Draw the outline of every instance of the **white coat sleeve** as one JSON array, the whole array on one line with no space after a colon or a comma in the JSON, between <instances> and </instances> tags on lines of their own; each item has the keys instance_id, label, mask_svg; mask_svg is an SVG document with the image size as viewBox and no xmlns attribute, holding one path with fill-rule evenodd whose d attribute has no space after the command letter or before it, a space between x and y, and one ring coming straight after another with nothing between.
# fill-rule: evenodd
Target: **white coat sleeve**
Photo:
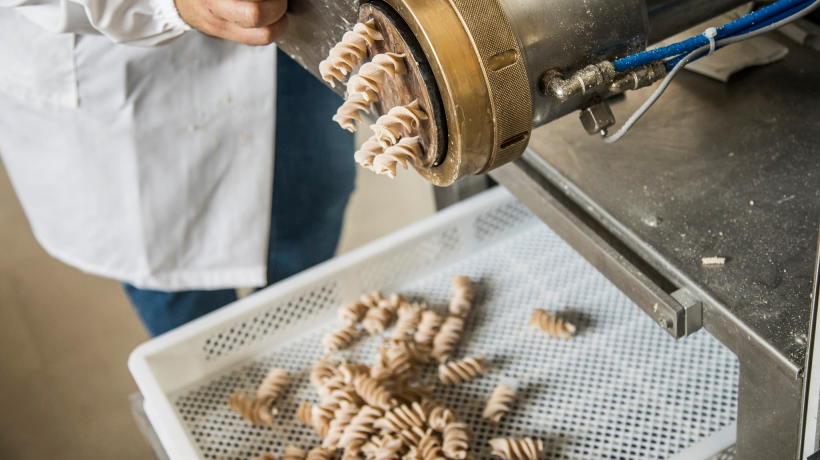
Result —
<instances>
[{"instance_id":1,"label":"white coat sleeve","mask_svg":"<svg viewBox=\"0 0 820 460\"><path fill-rule=\"evenodd\" d=\"M39 26L53 33L102 34L116 43L140 46L154 46L169 42L191 28L181 19L173 0L0 0L0 8L11 8L24 17Z\"/></svg>"}]
</instances>

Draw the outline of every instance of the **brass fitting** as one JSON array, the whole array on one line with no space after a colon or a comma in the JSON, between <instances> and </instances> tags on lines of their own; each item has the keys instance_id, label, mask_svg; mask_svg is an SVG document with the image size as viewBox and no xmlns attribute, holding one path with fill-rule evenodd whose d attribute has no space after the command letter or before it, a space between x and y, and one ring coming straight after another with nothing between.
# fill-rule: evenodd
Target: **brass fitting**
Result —
<instances>
[{"instance_id":1,"label":"brass fitting","mask_svg":"<svg viewBox=\"0 0 820 460\"><path fill-rule=\"evenodd\" d=\"M527 146L532 128L532 101L530 86L518 41L513 32L512 26L499 0L383 0L398 13L416 37L434 74L446 116L447 136L447 151L442 163L416 168L420 174L435 185L446 186L465 176L484 173L517 158Z\"/></svg>"}]
</instances>

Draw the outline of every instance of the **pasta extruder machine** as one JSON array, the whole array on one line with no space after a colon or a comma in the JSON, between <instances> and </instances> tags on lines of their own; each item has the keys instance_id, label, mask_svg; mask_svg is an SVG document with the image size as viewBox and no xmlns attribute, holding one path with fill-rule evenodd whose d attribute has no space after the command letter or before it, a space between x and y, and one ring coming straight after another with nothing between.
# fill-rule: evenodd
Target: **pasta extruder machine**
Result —
<instances>
[{"instance_id":1,"label":"pasta extruder machine","mask_svg":"<svg viewBox=\"0 0 820 460\"><path fill-rule=\"evenodd\" d=\"M622 70L603 64L643 51L650 45L741 5L743 0L375 0L371 2L320 0L291 1L291 27L279 46L315 74L329 50L357 21L374 19L386 38L378 51L397 51L411 56L412 83L384 96L385 103L398 104L418 99L430 116L419 134L428 151L417 171L436 186L448 186L465 177L490 173L612 281L670 335L679 339L704 328L731 349L741 361L737 456L743 459L805 458L817 450L817 394L810 378L817 290L816 259L819 208L817 155L820 126L816 121L820 65L814 52L778 37L791 53L783 62L741 74L727 85L695 75L681 75L657 106L626 139L611 147L588 135L604 132L619 118L637 110L653 91L647 87L671 70L649 64ZM702 257L726 256L725 267L703 267ZM567 114L579 112L584 130ZM611 95L637 89L611 103Z\"/></svg>"}]
</instances>

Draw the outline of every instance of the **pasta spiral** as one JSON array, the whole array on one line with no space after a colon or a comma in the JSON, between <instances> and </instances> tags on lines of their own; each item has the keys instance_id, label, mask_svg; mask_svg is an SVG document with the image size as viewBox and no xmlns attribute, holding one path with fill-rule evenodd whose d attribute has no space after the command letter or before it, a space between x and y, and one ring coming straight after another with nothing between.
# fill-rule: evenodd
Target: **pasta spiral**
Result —
<instances>
[{"instance_id":1,"label":"pasta spiral","mask_svg":"<svg viewBox=\"0 0 820 460\"><path fill-rule=\"evenodd\" d=\"M306 456L306 452L302 449L292 445L287 447L284 452L281 460L305 460Z\"/></svg>"},{"instance_id":2,"label":"pasta spiral","mask_svg":"<svg viewBox=\"0 0 820 460\"><path fill-rule=\"evenodd\" d=\"M575 333L576 327L572 324L567 322L562 319L550 314L546 311L542 309L535 309L530 319L530 324L536 327L550 336L554 338L559 338L568 339Z\"/></svg>"},{"instance_id":3,"label":"pasta spiral","mask_svg":"<svg viewBox=\"0 0 820 460\"><path fill-rule=\"evenodd\" d=\"M317 406L313 406L310 415L311 425L321 437L326 437L330 427L331 421L336 417L335 412L340 408L335 408L331 405L319 405Z\"/></svg>"},{"instance_id":4,"label":"pasta spiral","mask_svg":"<svg viewBox=\"0 0 820 460\"><path fill-rule=\"evenodd\" d=\"M414 426L422 428L426 422L427 416L419 403L414 402L410 405L403 405L396 407L385 413L384 416L375 422L374 427L381 430L384 433L395 433L412 428Z\"/></svg>"},{"instance_id":5,"label":"pasta spiral","mask_svg":"<svg viewBox=\"0 0 820 460\"><path fill-rule=\"evenodd\" d=\"M363 401L353 388L347 387L346 388L333 390L329 395L322 399L322 403L325 405L335 407L340 407L344 404L361 405Z\"/></svg>"},{"instance_id":6,"label":"pasta spiral","mask_svg":"<svg viewBox=\"0 0 820 460\"><path fill-rule=\"evenodd\" d=\"M383 153L383 148L380 142L373 136L363 143L360 149L354 153L354 160L363 167L369 169L373 170L373 162L375 158Z\"/></svg>"},{"instance_id":7,"label":"pasta spiral","mask_svg":"<svg viewBox=\"0 0 820 460\"><path fill-rule=\"evenodd\" d=\"M274 418L278 413L277 409L273 407L274 400L269 398L260 399L256 398L244 391L238 390L228 399L229 407L240 415L244 419L257 426L268 426L272 425Z\"/></svg>"},{"instance_id":8,"label":"pasta spiral","mask_svg":"<svg viewBox=\"0 0 820 460\"><path fill-rule=\"evenodd\" d=\"M369 310L362 323L364 330L373 335L378 335L383 333L388 325L392 320L394 316L390 309L377 307Z\"/></svg>"},{"instance_id":9,"label":"pasta spiral","mask_svg":"<svg viewBox=\"0 0 820 460\"><path fill-rule=\"evenodd\" d=\"M355 387L358 394L364 401L368 405L386 410L388 410L397 404L396 400L388 390L381 384L379 380L374 379L364 373L357 376L354 382Z\"/></svg>"},{"instance_id":10,"label":"pasta spiral","mask_svg":"<svg viewBox=\"0 0 820 460\"><path fill-rule=\"evenodd\" d=\"M537 460L543 449L543 443L540 439L536 440L529 438L518 439L502 438L496 438L488 441L492 448L492 455L498 456L504 460Z\"/></svg>"},{"instance_id":11,"label":"pasta spiral","mask_svg":"<svg viewBox=\"0 0 820 460\"><path fill-rule=\"evenodd\" d=\"M322 446L317 446L307 452L305 460L330 460L333 458L335 451L321 447Z\"/></svg>"},{"instance_id":12,"label":"pasta spiral","mask_svg":"<svg viewBox=\"0 0 820 460\"><path fill-rule=\"evenodd\" d=\"M373 308L379 305L379 303L385 300L382 295L380 291L374 291L367 294L361 295L360 302L366 305L370 308ZM395 295L391 296L392 299Z\"/></svg>"},{"instance_id":13,"label":"pasta spiral","mask_svg":"<svg viewBox=\"0 0 820 460\"><path fill-rule=\"evenodd\" d=\"M339 320L345 325L349 326L353 326L362 320L369 309L369 307L363 303L359 302L353 302L342 306L339 308L338 313Z\"/></svg>"},{"instance_id":14,"label":"pasta spiral","mask_svg":"<svg viewBox=\"0 0 820 460\"><path fill-rule=\"evenodd\" d=\"M451 299L449 306L450 315L466 318L471 308L473 300L473 296L472 283L469 277L457 275L452 278L453 297Z\"/></svg>"},{"instance_id":15,"label":"pasta spiral","mask_svg":"<svg viewBox=\"0 0 820 460\"><path fill-rule=\"evenodd\" d=\"M404 430L398 433L399 438L403 441L406 446L411 447L417 447L426 434L424 430L419 427L414 426L407 430Z\"/></svg>"},{"instance_id":16,"label":"pasta spiral","mask_svg":"<svg viewBox=\"0 0 820 460\"><path fill-rule=\"evenodd\" d=\"M415 166L420 161L424 154L424 150L419 141L419 137L406 137L401 139L398 143L385 149L382 154L376 156L373 161L373 170L378 174L385 174L394 179L397 173L397 165L400 164L404 169L408 169L408 163Z\"/></svg>"},{"instance_id":17,"label":"pasta spiral","mask_svg":"<svg viewBox=\"0 0 820 460\"><path fill-rule=\"evenodd\" d=\"M413 348L411 348L408 341L394 339L385 341L383 345L379 350L379 365L385 369L379 378L383 379L388 377L398 382L405 382L409 380L415 380L418 374L418 369L416 365L418 361L417 357L418 351Z\"/></svg>"},{"instance_id":18,"label":"pasta spiral","mask_svg":"<svg viewBox=\"0 0 820 460\"><path fill-rule=\"evenodd\" d=\"M353 453L358 453L370 437L375 432L374 425L375 421L382 416L382 412L375 408L366 405L362 407L344 430L338 445Z\"/></svg>"},{"instance_id":19,"label":"pasta spiral","mask_svg":"<svg viewBox=\"0 0 820 460\"><path fill-rule=\"evenodd\" d=\"M398 319L391 336L398 339L405 339L413 333L421 320L421 316L424 309L420 304L414 303L404 303L397 309Z\"/></svg>"},{"instance_id":20,"label":"pasta spiral","mask_svg":"<svg viewBox=\"0 0 820 460\"><path fill-rule=\"evenodd\" d=\"M348 389L349 385L345 380L342 375L335 375L335 376L325 381L323 385L318 388L318 392L322 401L326 401L334 390L344 390Z\"/></svg>"},{"instance_id":21,"label":"pasta spiral","mask_svg":"<svg viewBox=\"0 0 820 460\"><path fill-rule=\"evenodd\" d=\"M305 425L313 427L312 416L312 410L313 406L308 400L303 400L296 412L296 419L301 423Z\"/></svg>"},{"instance_id":22,"label":"pasta spiral","mask_svg":"<svg viewBox=\"0 0 820 460\"><path fill-rule=\"evenodd\" d=\"M445 460L445 457L438 439L434 436L429 429L420 440L418 443L417 447L411 447L411 451L409 455L413 458L419 460Z\"/></svg>"},{"instance_id":23,"label":"pasta spiral","mask_svg":"<svg viewBox=\"0 0 820 460\"><path fill-rule=\"evenodd\" d=\"M499 385L495 387L488 400L482 415L483 418L491 420L497 423L504 415L510 411L510 408L514 401L516 396L515 392L509 387L503 385Z\"/></svg>"},{"instance_id":24,"label":"pasta spiral","mask_svg":"<svg viewBox=\"0 0 820 460\"><path fill-rule=\"evenodd\" d=\"M344 432L344 431L351 422L354 417L358 414L359 410L358 406L346 405L338 409L334 414L334 418L330 421L328 431L322 443L322 448L332 449L336 449L338 446Z\"/></svg>"},{"instance_id":25,"label":"pasta spiral","mask_svg":"<svg viewBox=\"0 0 820 460\"><path fill-rule=\"evenodd\" d=\"M388 435L380 436L372 436L370 440L362 446L362 451L368 459L381 460L398 460L400 457L400 453L404 446L402 440Z\"/></svg>"},{"instance_id":26,"label":"pasta spiral","mask_svg":"<svg viewBox=\"0 0 820 460\"><path fill-rule=\"evenodd\" d=\"M385 77L395 77L396 74L402 74L406 73L403 54L389 53L377 54L370 62L363 64L358 73L351 78L347 87L350 94L360 94L365 101L375 102L376 97L383 85Z\"/></svg>"},{"instance_id":27,"label":"pasta spiral","mask_svg":"<svg viewBox=\"0 0 820 460\"><path fill-rule=\"evenodd\" d=\"M331 119L337 122L342 128L354 133L357 129L353 121L362 121L360 112L370 113L371 101L365 101L361 94L356 93L349 95L345 102L338 108L336 113Z\"/></svg>"},{"instance_id":28,"label":"pasta spiral","mask_svg":"<svg viewBox=\"0 0 820 460\"><path fill-rule=\"evenodd\" d=\"M433 345L433 341L443 322L444 318L438 312L431 310L426 310L422 312L420 321L414 335L414 339L417 345L423 349L431 350Z\"/></svg>"},{"instance_id":29,"label":"pasta spiral","mask_svg":"<svg viewBox=\"0 0 820 460\"><path fill-rule=\"evenodd\" d=\"M310 381L313 386L318 389L329 379L335 376L337 367L336 363L330 357L325 356L314 364L310 374Z\"/></svg>"},{"instance_id":30,"label":"pasta spiral","mask_svg":"<svg viewBox=\"0 0 820 460\"><path fill-rule=\"evenodd\" d=\"M442 435L442 447L445 457L455 460L464 460L467 455L467 449L469 445L469 440L472 433L468 425L462 422L451 422L445 426Z\"/></svg>"},{"instance_id":31,"label":"pasta spiral","mask_svg":"<svg viewBox=\"0 0 820 460\"><path fill-rule=\"evenodd\" d=\"M359 23L354 26L353 30L345 33L341 41L330 50L328 58L318 64L321 77L333 87L335 87L334 78L340 82L344 80L344 76L350 73L360 60L366 56L368 47L372 48L376 40L382 40L383 36L375 28L375 21L371 19L364 23Z\"/></svg>"},{"instance_id":32,"label":"pasta spiral","mask_svg":"<svg viewBox=\"0 0 820 460\"><path fill-rule=\"evenodd\" d=\"M452 361L445 364L439 364L438 373L440 381L447 385L459 384L469 380L486 372L484 365L485 358L468 357L458 361Z\"/></svg>"},{"instance_id":33,"label":"pasta spiral","mask_svg":"<svg viewBox=\"0 0 820 460\"><path fill-rule=\"evenodd\" d=\"M344 326L328 333L322 338L322 344L327 352L336 352L351 345L354 340L359 337L360 332L351 326Z\"/></svg>"},{"instance_id":34,"label":"pasta spiral","mask_svg":"<svg viewBox=\"0 0 820 460\"><path fill-rule=\"evenodd\" d=\"M452 355L461 337L464 327L464 320L456 316L448 316L433 340L433 349L431 355L441 363L446 362Z\"/></svg>"},{"instance_id":35,"label":"pasta spiral","mask_svg":"<svg viewBox=\"0 0 820 460\"><path fill-rule=\"evenodd\" d=\"M363 364L350 364L345 361L338 366L338 371L342 379L345 384L353 384L356 378L360 375L367 375L370 370L368 366Z\"/></svg>"},{"instance_id":36,"label":"pasta spiral","mask_svg":"<svg viewBox=\"0 0 820 460\"><path fill-rule=\"evenodd\" d=\"M428 425L436 431L443 432L447 425L454 423L457 419L450 409L445 407L442 405L434 405L428 412Z\"/></svg>"},{"instance_id":37,"label":"pasta spiral","mask_svg":"<svg viewBox=\"0 0 820 460\"><path fill-rule=\"evenodd\" d=\"M396 106L389 110L387 114L381 116L374 125L371 126L377 138L385 148L396 144L402 136L402 129L405 130L408 136L413 136L418 134L418 130L421 121L428 118L417 99L409 104L404 106Z\"/></svg>"},{"instance_id":38,"label":"pasta spiral","mask_svg":"<svg viewBox=\"0 0 820 460\"><path fill-rule=\"evenodd\" d=\"M275 400L282 394L290 382L290 375L285 370L278 368L273 368L267 375L258 388L256 394L259 399L268 398Z\"/></svg>"}]
</instances>

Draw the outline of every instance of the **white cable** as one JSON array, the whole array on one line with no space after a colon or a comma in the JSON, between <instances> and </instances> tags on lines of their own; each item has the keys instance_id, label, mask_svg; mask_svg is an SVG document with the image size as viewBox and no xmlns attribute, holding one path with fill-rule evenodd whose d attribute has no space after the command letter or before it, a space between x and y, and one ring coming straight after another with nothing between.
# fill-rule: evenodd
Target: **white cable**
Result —
<instances>
[{"instance_id":1,"label":"white cable","mask_svg":"<svg viewBox=\"0 0 820 460\"><path fill-rule=\"evenodd\" d=\"M710 27L705 30L703 34L709 41L709 45L710 47L708 55L712 55L715 51L716 47L716 43L715 38L717 35L717 29L714 27Z\"/></svg>"},{"instance_id":2,"label":"white cable","mask_svg":"<svg viewBox=\"0 0 820 460\"><path fill-rule=\"evenodd\" d=\"M697 49L687 55L671 70L652 96L638 109L616 133L610 136L602 138L604 142L610 144L616 142L622 138L631 128L649 109L660 97L680 70L693 59L711 48L712 44L711 39L710 44ZM748 33L719 40L715 42L715 46L725 46L749 39L769 32L779 28L795 20L803 17L820 7L820 0L818 0L811 5L789 17L765 27Z\"/></svg>"}]
</instances>

